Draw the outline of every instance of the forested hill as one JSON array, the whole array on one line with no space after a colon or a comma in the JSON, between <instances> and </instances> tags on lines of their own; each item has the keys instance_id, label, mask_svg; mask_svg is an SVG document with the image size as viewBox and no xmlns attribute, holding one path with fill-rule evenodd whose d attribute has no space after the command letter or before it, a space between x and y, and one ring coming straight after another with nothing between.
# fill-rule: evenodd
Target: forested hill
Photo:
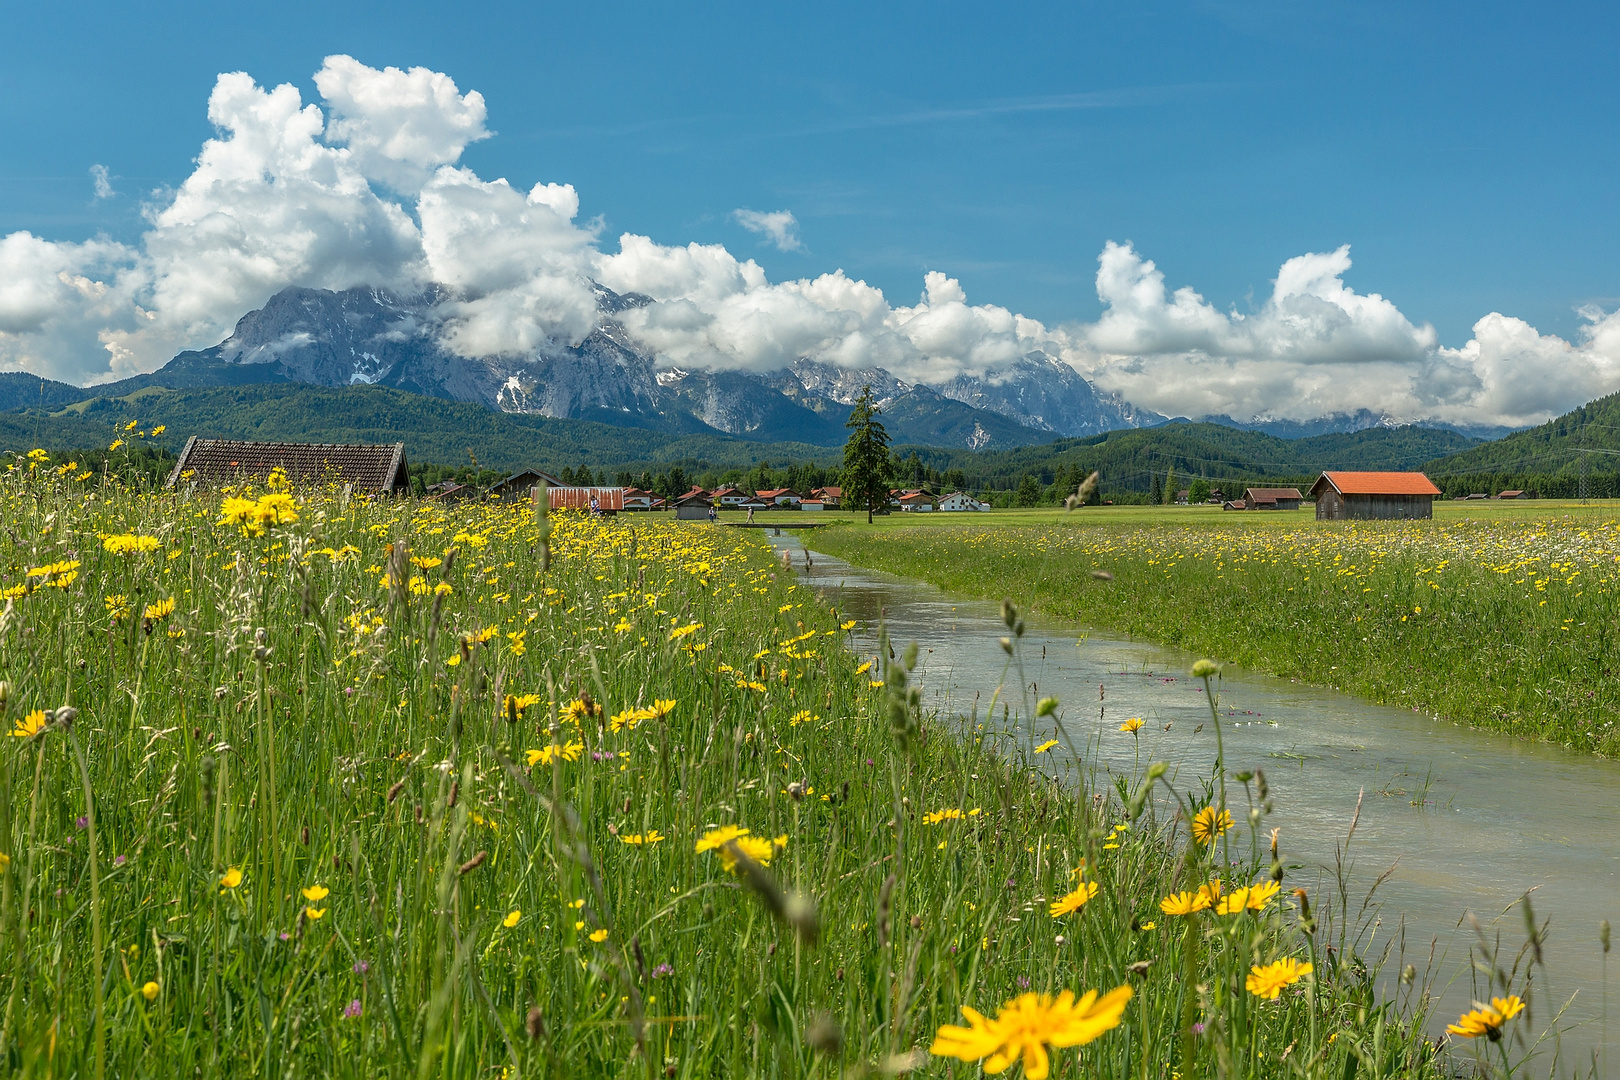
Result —
<instances>
[{"instance_id":1,"label":"forested hill","mask_svg":"<svg viewBox=\"0 0 1620 1080\"><path fill-rule=\"evenodd\" d=\"M1579 474L1581 450L1620 452L1620 392L1593 401L1544 424L1428 462L1426 468L1434 474L1505 473L1532 475ZM1616 471L1615 460L1605 455L1598 455L1602 460L1587 463L1590 471Z\"/></svg>"},{"instance_id":2,"label":"forested hill","mask_svg":"<svg viewBox=\"0 0 1620 1080\"><path fill-rule=\"evenodd\" d=\"M952 451L918 451L923 461L936 468L962 467L985 476L993 487L1015 486L1024 475L1032 475L1049 484L1055 476L1100 471L1107 489L1148 492L1155 478L1162 482L1171 471L1181 484L1199 476L1227 486L1263 480L1304 481L1327 469L1370 470L1412 470L1436 456L1473 446L1478 440L1447 430L1418 427L1376 428L1290 440L1216 424L1178 422L1151 428L1111 432L1105 435L1060 440L1043 446L973 455L971 466L962 460L968 456Z\"/></svg>"},{"instance_id":3,"label":"forested hill","mask_svg":"<svg viewBox=\"0 0 1620 1080\"><path fill-rule=\"evenodd\" d=\"M189 436L305 442L405 442L408 460L466 465L474 455L481 466L504 470L589 463L596 468L702 462L722 467L747 466L764 455L774 459L833 459L840 451L801 443L759 443L722 435L669 433L576 420L492 412L480 404L450 401L377 386L335 389L288 382L178 391L151 388L120 398L95 398L52 412L33 410L0 413L0 450L25 450L36 446L65 450L108 446L131 419L145 428L164 424L167 429L156 443L177 451Z\"/></svg>"}]
</instances>

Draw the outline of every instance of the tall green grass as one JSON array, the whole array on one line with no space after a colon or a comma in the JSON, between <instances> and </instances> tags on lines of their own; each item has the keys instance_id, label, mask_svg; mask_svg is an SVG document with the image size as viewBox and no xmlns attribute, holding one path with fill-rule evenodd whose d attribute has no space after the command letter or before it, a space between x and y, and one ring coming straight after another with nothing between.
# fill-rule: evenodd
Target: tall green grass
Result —
<instances>
[{"instance_id":1,"label":"tall green grass","mask_svg":"<svg viewBox=\"0 0 1620 1080\"><path fill-rule=\"evenodd\" d=\"M98 488L24 463L3 478L0 559L10 602L0 622L6 737L0 751L1 1067L15 1076L704 1077L970 1076L979 1066L927 1054L939 1028L1029 992L1133 990L1121 1024L1084 1046L1053 1051L1051 1076L1441 1076L1444 1056L1421 1032L1426 1000L1421 979L1381 997L1379 955L1358 954L1366 930L1334 896L1311 897L1309 916L1266 840L1264 776L1218 772L1194 790L1171 791L1158 770L1094 790L1083 768L1059 784L986 719L923 715L910 686L903 643L869 671L844 646L842 615L821 607L749 535L698 524L536 518L526 507L379 503L311 490L279 504ZM1228 889L1282 875L1283 892L1256 912L1167 916L1160 898L1219 877ZM1244 989L1251 967L1287 956L1315 965L1272 1002ZM723 869L730 850L694 851L707 832L745 826L769 854ZM1189 842L1188 821L1227 798L1238 823L1214 845ZM1047 909L1085 880L1098 890L1081 909L1056 918ZM1007 715L1064 712L1011 696ZM1019 616L1009 611L1008 664L1017 656Z\"/></svg>"}]
</instances>

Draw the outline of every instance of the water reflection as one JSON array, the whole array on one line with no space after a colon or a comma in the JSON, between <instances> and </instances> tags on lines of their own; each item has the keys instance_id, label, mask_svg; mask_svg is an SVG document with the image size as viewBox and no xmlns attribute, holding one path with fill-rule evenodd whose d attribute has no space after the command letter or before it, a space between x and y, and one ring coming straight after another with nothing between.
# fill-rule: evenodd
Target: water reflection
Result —
<instances>
[{"instance_id":1,"label":"water reflection","mask_svg":"<svg viewBox=\"0 0 1620 1080\"><path fill-rule=\"evenodd\" d=\"M1587 1059L1600 1041L1602 961L1597 928L1604 917L1620 923L1620 829L1620 764L1443 723L1413 711L1373 705L1335 692L1227 669L1218 697L1229 770L1264 768L1277 806L1266 827L1280 827L1285 860L1306 864L1293 878L1310 880L1332 864L1360 799L1361 813L1352 849L1354 885L1362 892L1393 866L1383 888L1379 946L1404 928L1406 953L1421 971L1435 942L1441 1001L1437 1031L1469 1003L1468 946L1474 938L1464 913L1500 927L1509 959L1525 935L1518 900L1531 889L1536 915L1552 921L1545 955L1551 983L1539 987L1538 1014L1575 994L1564 1023L1579 1025L1562 1043L1565 1065ZM1117 726L1131 716L1147 721L1139 733L1141 761L1163 760L1183 774L1183 789L1207 773L1215 752L1202 683L1185 675L1194 657L1177 651L1032 618L1022 648L1025 702L1051 694L1063 701L1063 722L1094 768L1130 772L1138 745ZM792 551L800 579L863 623L855 647L872 654L880 615L897 643L920 643L919 677L930 702L953 714L985 709L1006 661L996 641L1006 631L995 604L955 598L919 582L866 571L819 553L807 569L797 540L772 537L773 544ZM1052 737L1051 723L1015 733L1028 749ZM1062 744L1038 759L1060 775L1067 764ZM1620 1023L1610 1031L1610 1050L1620 1050ZM1019 693L1016 672L1007 692Z\"/></svg>"}]
</instances>

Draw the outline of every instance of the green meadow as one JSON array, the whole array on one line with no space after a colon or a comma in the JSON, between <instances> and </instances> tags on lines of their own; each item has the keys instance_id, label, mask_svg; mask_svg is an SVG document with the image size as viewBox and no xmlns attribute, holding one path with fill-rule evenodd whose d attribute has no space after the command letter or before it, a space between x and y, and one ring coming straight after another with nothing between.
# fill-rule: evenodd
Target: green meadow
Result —
<instances>
[{"instance_id":1,"label":"green meadow","mask_svg":"<svg viewBox=\"0 0 1620 1080\"><path fill-rule=\"evenodd\" d=\"M1620 638L1616 638L1620 516L1608 504L1542 501L1439 502L1432 521L1317 523L1310 511L1238 513L1203 507L1101 507L964 514L896 514L872 526L852 521L816 533L815 547L864 566L920 578L965 595L1026 598L1032 609L1050 616L1151 639L1269 673L1333 687L1461 723L1613 756L1620 751L1613 718L1620 707ZM1099 589L1095 573L1113 578Z\"/></svg>"},{"instance_id":2,"label":"green meadow","mask_svg":"<svg viewBox=\"0 0 1620 1080\"><path fill-rule=\"evenodd\" d=\"M1021 1075L1031 1077L1439 1076L1506 1047L1523 973L1493 975L1503 1006L1459 1022L1475 1038L1446 1049L1428 1037L1425 981L1383 979L1384 952L1357 953L1367 928L1332 895L1299 892L1268 842L1265 776L1225 772L1213 724L1214 772L1173 789L1159 766L1095 789L1083 764L1054 779L1034 749L986 719L923 712L902 641L874 667L846 646L851 620L816 603L753 534L694 523L536 515L525 505L382 503L282 485L216 494L133 493L39 457L5 473L0 664L6 736L0 746L0 1055L8 1074L29 1077L805 1077ZM835 530L839 545L965 543L969 530L927 527ZM1007 714L1062 726L1065 704L1006 691ZM1079 561L1037 579L1026 594L1047 607L1053 580L1092 567ZM1023 616L1009 605L1006 642L983 647L1013 663Z\"/></svg>"}]
</instances>

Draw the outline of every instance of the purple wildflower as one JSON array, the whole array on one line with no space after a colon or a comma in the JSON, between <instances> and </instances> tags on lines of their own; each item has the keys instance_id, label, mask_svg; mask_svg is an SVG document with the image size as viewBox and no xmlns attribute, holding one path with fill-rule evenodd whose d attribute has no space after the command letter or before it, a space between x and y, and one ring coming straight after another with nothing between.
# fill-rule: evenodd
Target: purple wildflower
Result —
<instances>
[{"instance_id":1,"label":"purple wildflower","mask_svg":"<svg viewBox=\"0 0 1620 1080\"><path fill-rule=\"evenodd\" d=\"M674 970L671 965L667 963L661 963L654 968L650 976L655 979L672 975Z\"/></svg>"},{"instance_id":2,"label":"purple wildflower","mask_svg":"<svg viewBox=\"0 0 1620 1080\"><path fill-rule=\"evenodd\" d=\"M369 964L362 960L355 962L352 969L356 974L363 975L369 972Z\"/></svg>"},{"instance_id":3,"label":"purple wildflower","mask_svg":"<svg viewBox=\"0 0 1620 1080\"><path fill-rule=\"evenodd\" d=\"M88 816L81 815L76 820L76 826L82 830L87 828L89 824L89 820Z\"/></svg>"},{"instance_id":4,"label":"purple wildflower","mask_svg":"<svg viewBox=\"0 0 1620 1080\"><path fill-rule=\"evenodd\" d=\"M353 999L344 1010L344 1016L351 1019L358 1017L362 1014L363 1008L360 999Z\"/></svg>"},{"instance_id":5,"label":"purple wildflower","mask_svg":"<svg viewBox=\"0 0 1620 1080\"><path fill-rule=\"evenodd\" d=\"M122 867L127 861L127 856L120 854L115 857L113 861L114 867Z\"/></svg>"}]
</instances>

